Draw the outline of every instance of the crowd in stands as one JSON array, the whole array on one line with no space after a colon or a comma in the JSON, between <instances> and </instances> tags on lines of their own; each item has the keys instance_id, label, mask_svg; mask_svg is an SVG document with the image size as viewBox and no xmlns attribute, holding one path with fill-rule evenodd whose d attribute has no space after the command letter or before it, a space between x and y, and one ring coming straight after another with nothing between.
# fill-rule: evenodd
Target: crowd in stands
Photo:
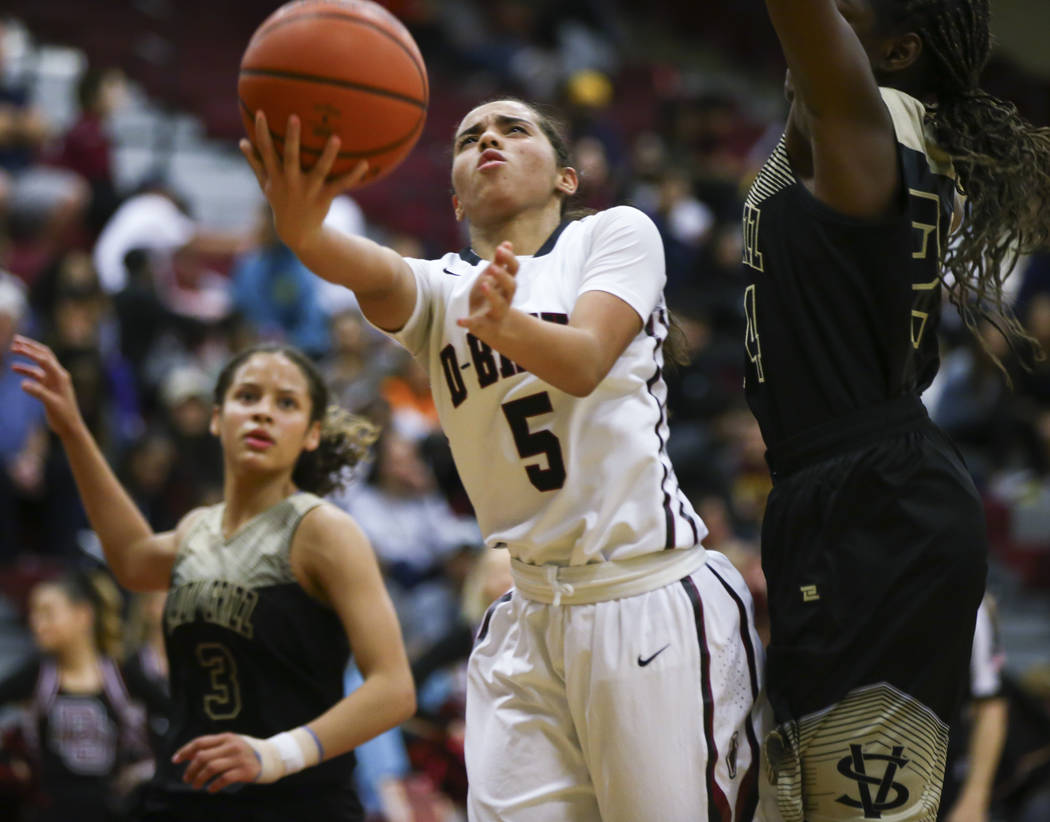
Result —
<instances>
[{"instance_id":1,"label":"crowd in stands","mask_svg":"<svg viewBox=\"0 0 1050 822\"><path fill-rule=\"evenodd\" d=\"M334 501L360 522L376 551L397 609L420 692L418 717L361 750L362 794L376 820L455 819L466 793L462 756L462 667L483 607L510 585L500 553L484 551L418 363L363 321L351 294L319 281L280 243L266 209L245 219L245 229L216 229L195 219L184 196L159 174L118 187L108 118L126 101L131 66L117 60L85 69L74 86L76 118L59 131L34 104L26 78L4 75L0 97L0 595L26 615L40 583L69 571L99 573L99 554L62 452L51 439L40 404L23 393L9 362L8 346L15 331L46 341L71 373L86 422L154 529L170 529L189 508L222 498L219 445L208 432L215 372L232 352L261 339L291 342L316 360L342 406L377 421L384 429L371 462ZM775 43L733 27L738 15L762 16L761 3L742 3L722 20L721 49L750 53L748 68L714 82L725 55L712 45L712 68L684 72L657 51L647 53L596 3L390 3L412 25L428 62L434 98L428 131L404 168L387 182L336 200L328 220L345 231L373 234L408 256L435 256L464 243L448 203L446 159L455 118L479 99L507 91L557 107L569 126L582 183L577 205L595 210L626 201L647 212L660 230L666 249L668 301L683 331L691 362L668 372L672 456L679 477L711 531L706 545L726 553L742 570L761 606L764 586L758 558L759 522L770 485L761 435L743 399L743 318L739 279L741 202L747 185L778 136L784 109L777 104ZM941 372L925 398L932 415L957 441L985 498L996 560L1013 569L1029 587L1050 592L1050 360L1020 366L991 326L976 340L946 305ZM1012 276L1014 308L1032 335L1050 352L1050 249L1020 260ZM0 705L0 813L38 803L41 786ZM125 644L146 672L163 672L156 601L124 599L137 627ZM689 32L696 23L683 4L657 2ZM1041 691L1029 686L1023 698L1050 705L1050 675ZM1008 379L987 355L985 347L1004 357ZM750 102L739 91L756 83L762 91ZM664 31L668 54L685 47ZM0 680L18 661L0 658ZM246 3L256 23L267 11ZM1050 746L1050 731L1030 747ZM221 102L235 110L232 91Z\"/></svg>"}]
</instances>

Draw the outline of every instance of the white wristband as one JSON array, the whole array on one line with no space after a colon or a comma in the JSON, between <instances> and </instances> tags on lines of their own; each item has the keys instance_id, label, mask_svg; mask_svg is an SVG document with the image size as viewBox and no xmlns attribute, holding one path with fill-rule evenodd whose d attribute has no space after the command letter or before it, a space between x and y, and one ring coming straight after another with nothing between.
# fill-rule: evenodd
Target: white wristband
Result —
<instances>
[{"instance_id":1,"label":"white wristband","mask_svg":"<svg viewBox=\"0 0 1050 822\"><path fill-rule=\"evenodd\" d=\"M260 772L255 781L259 783L269 783L317 764L323 757L323 750L320 742L312 730L303 725L288 732L282 732L263 740L243 736L255 752L260 762Z\"/></svg>"}]
</instances>

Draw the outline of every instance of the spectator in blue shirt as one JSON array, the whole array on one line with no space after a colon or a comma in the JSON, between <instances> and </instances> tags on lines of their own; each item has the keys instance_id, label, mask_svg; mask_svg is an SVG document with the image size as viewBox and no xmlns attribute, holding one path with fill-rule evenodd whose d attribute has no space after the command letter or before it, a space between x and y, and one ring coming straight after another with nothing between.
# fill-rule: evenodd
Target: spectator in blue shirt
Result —
<instances>
[{"instance_id":1,"label":"spectator in blue shirt","mask_svg":"<svg viewBox=\"0 0 1050 822\"><path fill-rule=\"evenodd\" d=\"M264 339L287 342L303 350L315 358L322 356L329 350L328 320L318 297L317 279L277 237L269 208L265 207L260 213L256 247L236 258L232 272L235 307Z\"/></svg>"}]
</instances>

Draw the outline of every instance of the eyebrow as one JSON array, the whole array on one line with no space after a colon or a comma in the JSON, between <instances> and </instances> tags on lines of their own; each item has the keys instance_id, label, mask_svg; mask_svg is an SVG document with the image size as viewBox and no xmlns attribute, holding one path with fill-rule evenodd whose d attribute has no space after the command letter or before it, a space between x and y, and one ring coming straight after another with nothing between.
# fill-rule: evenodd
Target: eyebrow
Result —
<instances>
[{"instance_id":1,"label":"eyebrow","mask_svg":"<svg viewBox=\"0 0 1050 822\"><path fill-rule=\"evenodd\" d=\"M528 119L507 115L495 115L495 122L502 127L519 124L534 126ZM458 143L461 138L467 136L480 134L485 130L484 121L479 121L456 135L455 140Z\"/></svg>"},{"instance_id":2,"label":"eyebrow","mask_svg":"<svg viewBox=\"0 0 1050 822\"><path fill-rule=\"evenodd\" d=\"M240 380L235 383L233 387L238 388L248 387L263 390L263 385L251 380ZM281 394L298 395L302 393L300 389L292 387L280 386L274 389L276 393Z\"/></svg>"}]
</instances>

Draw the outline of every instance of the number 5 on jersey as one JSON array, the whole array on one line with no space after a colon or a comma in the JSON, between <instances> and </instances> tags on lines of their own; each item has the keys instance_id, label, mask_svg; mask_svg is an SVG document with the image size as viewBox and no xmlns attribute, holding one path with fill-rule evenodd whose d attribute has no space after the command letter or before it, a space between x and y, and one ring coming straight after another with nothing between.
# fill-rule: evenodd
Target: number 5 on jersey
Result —
<instances>
[{"instance_id":1,"label":"number 5 on jersey","mask_svg":"<svg viewBox=\"0 0 1050 822\"><path fill-rule=\"evenodd\" d=\"M530 431L528 418L539 415L554 412L548 392L544 391L505 403L501 406L510 427L519 456L523 459L542 455L546 457L547 467L534 463L525 465L526 473L532 485L541 491L557 490L564 486L566 474L561 446L557 436L548 430Z\"/></svg>"}]
</instances>

